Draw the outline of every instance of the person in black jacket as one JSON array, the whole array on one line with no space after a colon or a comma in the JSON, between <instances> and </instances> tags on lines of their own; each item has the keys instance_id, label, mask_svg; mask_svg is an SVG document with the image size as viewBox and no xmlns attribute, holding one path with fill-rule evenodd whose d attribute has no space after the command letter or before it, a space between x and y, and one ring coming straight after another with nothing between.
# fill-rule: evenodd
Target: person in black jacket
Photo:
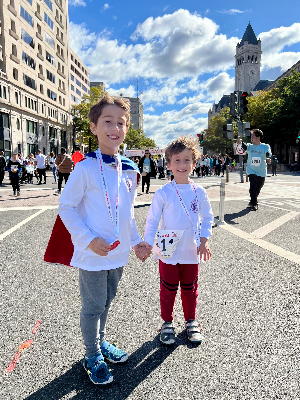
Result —
<instances>
[{"instance_id":1,"label":"person in black jacket","mask_svg":"<svg viewBox=\"0 0 300 400\"><path fill-rule=\"evenodd\" d=\"M22 166L18 158L18 154L14 153L11 158L7 164L7 169L9 173L11 184L13 188L14 195L20 196L20 175L22 170Z\"/></svg>"},{"instance_id":2,"label":"person in black jacket","mask_svg":"<svg viewBox=\"0 0 300 400\"><path fill-rule=\"evenodd\" d=\"M142 176L142 192L144 192L144 188L145 184L147 185L146 194L150 193L149 192L150 184L150 178L152 177L156 178L156 167L153 160L151 159L149 150L145 150L145 156L141 158L139 163L138 166Z\"/></svg>"},{"instance_id":3,"label":"person in black jacket","mask_svg":"<svg viewBox=\"0 0 300 400\"><path fill-rule=\"evenodd\" d=\"M0 186L4 186L3 183L3 179L4 179L6 163L4 155L4 152L2 151L0 151Z\"/></svg>"}]
</instances>

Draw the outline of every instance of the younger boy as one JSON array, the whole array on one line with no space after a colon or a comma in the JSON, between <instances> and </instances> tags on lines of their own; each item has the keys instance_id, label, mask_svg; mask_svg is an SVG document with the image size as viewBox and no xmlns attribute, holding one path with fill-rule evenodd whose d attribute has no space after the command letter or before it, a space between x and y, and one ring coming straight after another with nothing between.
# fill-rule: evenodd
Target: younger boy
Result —
<instances>
[{"instance_id":1,"label":"younger boy","mask_svg":"<svg viewBox=\"0 0 300 400\"><path fill-rule=\"evenodd\" d=\"M7 169L9 173L9 176L10 180L13 190L14 195L16 196L20 196L20 178L19 174L20 174L22 170L22 166L17 153L13 153L12 157L7 164Z\"/></svg>"},{"instance_id":2,"label":"younger boy","mask_svg":"<svg viewBox=\"0 0 300 400\"><path fill-rule=\"evenodd\" d=\"M105 385L112 382L113 378L103 358L114 363L124 363L128 358L127 354L105 340L105 327L110 304L116 294L118 285L122 275L124 265L128 262L130 247L134 249L137 256L142 260L145 250L150 247L143 242L138 233L133 214L134 200L136 193L138 170L137 166L125 157L121 159L118 153L119 146L125 138L129 126L130 110L129 103L123 99L106 95L98 103L91 107L89 115L91 132L98 138L99 149L94 153L89 153L84 161L79 162L70 177L61 196L58 212L63 222L70 233L74 247L71 265L79 268L80 292L82 305L80 321L83 338L86 349L83 365L93 383L101 385Z\"/></svg>"},{"instance_id":3,"label":"younger boy","mask_svg":"<svg viewBox=\"0 0 300 400\"><path fill-rule=\"evenodd\" d=\"M178 287L180 281L182 303L188 340L194 343L200 343L202 339L202 327L195 319L198 291L199 256L205 261L210 259L211 255L207 239L211 236L212 230L213 216L210 204L205 190L199 185L190 180L189 176L195 167L196 162L199 156L194 139L183 136L171 143L164 151L168 169L172 171L174 177L173 181L158 189L154 195L147 218L144 240L153 247L156 232L160 221L160 242L164 244L163 248L154 259L159 259L161 316L164 321L160 333L160 341L167 346L175 343L175 334L173 324L173 310ZM169 251L168 258L164 258L167 246L174 248L174 238L181 236L173 253ZM157 253L157 243L154 249Z\"/></svg>"}]
</instances>

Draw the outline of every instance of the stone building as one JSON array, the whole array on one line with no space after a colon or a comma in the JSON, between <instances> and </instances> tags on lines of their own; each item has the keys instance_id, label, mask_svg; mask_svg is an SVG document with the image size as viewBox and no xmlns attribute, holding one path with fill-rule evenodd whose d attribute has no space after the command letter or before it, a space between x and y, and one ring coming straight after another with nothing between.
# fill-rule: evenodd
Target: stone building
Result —
<instances>
[{"instance_id":1,"label":"stone building","mask_svg":"<svg viewBox=\"0 0 300 400\"><path fill-rule=\"evenodd\" d=\"M68 5L67 0L1 0L0 5L0 150L4 149L6 158L10 157L12 152L22 152L26 157L29 153L33 153L40 148L45 155L52 151L57 154L61 147L66 147L69 152L73 149L73 136L71 123L69 86L70 76L69 72Z\"/></svg>"}]
</instances>

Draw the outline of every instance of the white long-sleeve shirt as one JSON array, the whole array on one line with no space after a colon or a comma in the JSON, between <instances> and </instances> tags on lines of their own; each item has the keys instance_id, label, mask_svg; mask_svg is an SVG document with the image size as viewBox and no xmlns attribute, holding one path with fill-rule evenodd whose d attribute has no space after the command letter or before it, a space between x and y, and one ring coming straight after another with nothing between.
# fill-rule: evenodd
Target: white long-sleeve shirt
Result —
<instances>
[{"instance_id":1,"label":"white long-sleeve shirt","mask_svg":"<svg viewBox=\"0 0 300 400\"><path fill-rule=\"evenodd\" d=\"M159 259L168 264L175 264L179 263L186 264L196 264L200 261L197 252L197 245L194 233L194 227L196 228L198 222L200 237L210 238L212 231L213 215L206 191L199 185L195 184L198 200L198 206L195 208L195 192L191 184L177 184L178 190L183 199L193 223L191 222L180 203L178 195L170 183L158 189L154 195L147 217L144 240L153 247L156 232L160 222L160 229L169 230L186 230L180 240L172 257L170 258L163 258L157 255L154 256L154 260Z\"/></svg>"},{"instance_id":2,"label":"white long-sleeve shirt","mask_svg":"<svg viewBox=\"0 0 300 400\"><path fill-rule=\"evenodd\" d=\"M60 198L58 212L63 222L70 233L75 248L71 262L71 266L91 271L96 271L114 269L126 265L128 261L130 248L142 241L138 233L134 217L134 200L136 192L137 178L137 172L132 170L122 171L122 178L119 191L119 215L120 235L116 239L114 227L108 212L102 187L101 178L97 159L89 158L79 163L71 174ZM115 208L117 196L118 174L115 166L104 164L104 168L110 196L113 217ZM109 252L107 256L100 256L93 252L88 246L95 237L99 237L111 244L117 239L121 242L119 246Z\"/></svg>"}]
</instances>

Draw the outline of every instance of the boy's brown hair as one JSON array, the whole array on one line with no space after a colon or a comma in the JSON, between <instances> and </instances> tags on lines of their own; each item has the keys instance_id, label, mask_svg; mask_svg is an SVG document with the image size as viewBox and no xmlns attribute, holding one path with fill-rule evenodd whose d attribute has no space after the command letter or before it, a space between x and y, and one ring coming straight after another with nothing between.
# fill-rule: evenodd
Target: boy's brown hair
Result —
<instances>
[{"instance_id":1,"label":"boy's brown hair","mask_svg":"<svg viewBox=\"0 0 300 400\"><path fill-rule=\"evenodd\" d=\"M192 135L189 138L184 135L180 137L168 145L165 150L165 154L166 162L170 163L173 155L180 153L184 150L187 149L191 151L194 165L197 161L200 155L199 151L197 150L198 142Z\"/></svg>"},{"instance_id":2,"label":"boy's brown hair","mask_svg":"<svg viewBox=\"0 0 300 400\"><path fill-rule=\"evenodd\" d=\"M99 102L92 106L89 112L88 117L90 121L96 125L100 116L102 113L104 107L108 105L115 105L121 108L125 111L125 115L127 120L126 124L129 125L130 115L130 103L128 99L123 99L125 98L119 97L111 96L105 93Z\"/></svg>"}]
</instances>

